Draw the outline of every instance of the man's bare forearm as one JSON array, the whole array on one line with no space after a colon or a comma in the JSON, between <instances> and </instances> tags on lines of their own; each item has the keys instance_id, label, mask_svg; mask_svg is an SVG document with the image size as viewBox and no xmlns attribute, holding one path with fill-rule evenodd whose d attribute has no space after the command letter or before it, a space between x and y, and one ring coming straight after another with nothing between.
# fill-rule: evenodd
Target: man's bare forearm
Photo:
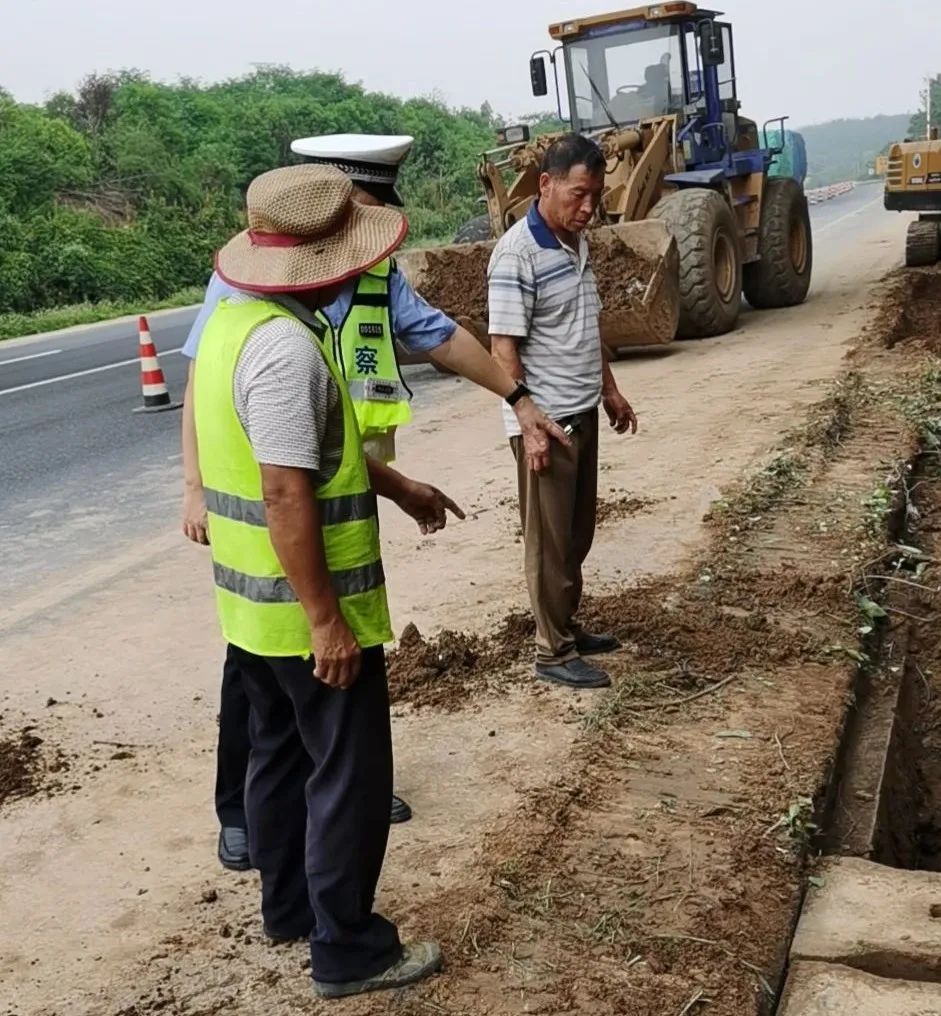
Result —
<instances>
[{"instance_id":1,"label":"man's bare forearm","mask_svg":"<svg viewBox=\"0 0 941 1016\"><path fill-rule=\"evenodd\" d=\"M273 547L286 574L312 625L321 624L339 613L339 604L331 582L326 560L319 508L311 476L305 469L261 465L263 491L269 532Z\"/></svg>"},{"instance_id":2,"label":"man's bare forearm","mask_svg":"<svg viewBox=\"0 0 941 1016\"><path fill-rule=\"evenodd\" d=\"M603 341L601 345L602 369L602 393L605 395L618 391L616 380L610 366L608 350Z\"/></svg>"},{"instance_id":3,"label":"man's bare forearm","mask_svg":"<svg viewBox=\"0 0 941 1016\"><path fill-rule=\"evenodd\" d=\"M472 334L459 325L450 340L433 350L428 355L435 363L496 394L505 399L516 387L516 379L505 370L501 364L488 354L484 347Z\"/></svg>"},{"instance_id":4,"label":"man's bare forearm","mask_svg":"<svg viewBox=\"0 0 941 1016\"><path fill-rule=\"evenodd\" d=\"M491 353L493 359L512 380L514 384L524 379L524 371L518 349L518 340L510 337L496 335L491 337Z\"/></svg>"},{"instance_id":5,"label":"man's bare forearm","mask_svg":"<svg viewBox=\"0 0 941 1016\"><path fill-rule=\"evenodd\" d=\"M189 367L187 382L184 395L182 417L182 447L184 478L185 485L192 489L199 489L202 485L198 453L193 396L193 386L195 362L191 361Z\"/></svg>"}]
</instances>

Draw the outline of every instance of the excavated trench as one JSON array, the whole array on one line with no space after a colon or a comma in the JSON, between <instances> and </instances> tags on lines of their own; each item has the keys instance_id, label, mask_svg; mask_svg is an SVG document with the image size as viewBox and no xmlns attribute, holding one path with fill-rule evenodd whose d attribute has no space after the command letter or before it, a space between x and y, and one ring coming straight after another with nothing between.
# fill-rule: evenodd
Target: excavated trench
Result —
<instances>
[{"instance_id":1,"label":"excavated trench","mask_svg":"<svg viewBox=\"0 0 941 1016\"><path fill-rule=\"evenodd\" d=\"M867 568L866 587L856 591L880 606L863 648L867 659L860 670L827 797L820 808L820 847L825 854L855 856L893 867L941 871L941 619L939 615L941 540L941 422L936 397L920 407L921 437L919 450L898 474L898 489L887 518L888 549L885 555ZM876 338L890 350L905 345L937 358L941 351L941 277L935 269L898 272L875 326Z\"/></svg>"},{"instance_id":2,"label":"excavated trench","mask_svg":"<svg viewBox=\"0 0 941 1016\"><path fill-rule=\"evenodd\" d=\"M941 696L941 628L934 561L941 516L941 475L936 452L926 449L911 463L906 482L890 517L890 535L895 545L877 568L884 579L869 588L885 615L879 618L864 650L869 659L861 666L855 692L855 707L850 710L828 795L822 810L820 847L824 853L865 858L884 865L906 869L941 870Z\"/></svg>"},{"instance_id":3,"label":"excavated trench","mask_svg":"<svg viewBox=\"0 0 941 1016\"><path fill-rule=\"evenodd\" d=\"M861 857L891 866L911 868L917 866L920 853L917 833L920 791L914 776L918 745L916 723L920 699L914 662L909 656L910 630L908 617L886 610L904 597L901 582L914 581L914 573L905 567L904 557L892 561L893 582L879 582L877 596L887 616L876 619L873 632L863 645L868 660L861 664L832 779L821 812L819 847L824 854ZM908 546L913 536L908 530L905 498L900 497L889 518L889 537L897 545Z\"/></svg>"}]
</instances>

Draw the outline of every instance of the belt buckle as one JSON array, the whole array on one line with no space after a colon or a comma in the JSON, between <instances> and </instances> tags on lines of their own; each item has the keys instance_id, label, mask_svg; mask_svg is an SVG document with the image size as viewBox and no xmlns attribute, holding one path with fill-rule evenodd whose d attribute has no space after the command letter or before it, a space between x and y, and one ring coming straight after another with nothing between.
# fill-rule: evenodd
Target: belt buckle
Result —
<instances>
[{"instance_id":1,"label":"belt buckle","mask_svg":"<svg viewBox=\"0 0 941 1016\"><path fill-rule=\"evenodd\" d=\"M561 427L566 436L570 436L582 425L582 417L579 413L575 415L561 418L560 420L556 421Z\"/></svg>"}]
</instances>

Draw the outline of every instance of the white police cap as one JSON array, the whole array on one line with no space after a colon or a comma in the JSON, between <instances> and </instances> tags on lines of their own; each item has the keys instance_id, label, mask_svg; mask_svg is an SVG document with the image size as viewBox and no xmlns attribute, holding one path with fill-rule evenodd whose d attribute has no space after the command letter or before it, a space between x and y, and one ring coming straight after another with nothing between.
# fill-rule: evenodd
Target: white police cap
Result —
<instances>
[{"instance_id":1,"label":"white police cap","mask_svg":"<svg viewBox=\"0 0 941 1016\"><path fill-rule=\"evenodd\" d=\"M415 138L405 135L333 134L294 140L291 145L292 151L312 163L332 165L344 172L354 182L388 204L401 205L403 200L396 188L398 169L412 147Z\"/></svg>"}]
</instances>

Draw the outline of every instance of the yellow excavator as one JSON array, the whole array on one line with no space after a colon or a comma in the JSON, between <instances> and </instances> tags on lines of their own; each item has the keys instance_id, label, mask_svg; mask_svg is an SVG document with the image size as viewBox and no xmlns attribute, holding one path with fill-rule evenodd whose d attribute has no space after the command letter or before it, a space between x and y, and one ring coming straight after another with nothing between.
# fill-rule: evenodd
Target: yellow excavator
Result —
<instances>
[{"instance_id":1,"label":"yellow excavator","mask_svg":"<svg viewBox=\"0 0 941 1016\"><path fill-rule=\"evenodd\" d=\"M908 226L905 254L906 265L912 267L932 265L941 259L941 141L935 119L939 112L933 99L941 84L941 76L928 83L926 138L919 140L908 140L893 144L889 150L885 178L885 190L884 201L886 209L899 212L915 212L919 217Z\"/></svg>"},{"instance_id":2,"label":"yellow excavator","mask_svg":"<svg viewBox=\"0 0 941 1016\"><path fill-rule=\"evenodd\" d=\"M722 334L735 327L744 298L757 309L801 304L807 294L812 271L812 239L806 199L800 181L768 172L782 149L769 141L769 124L775 139L784 139L784 117L767 122L762 129L741 113L731 28L718 13L689 2L666 2L609 14L565 20L548 28L556 49L534 54L529 65L534 95L547 96L552 69L560 120L565 87L571 129L597 141L607 160L607 181L597 219L587 234L603 303L602 336L609 350ZM483 154L478 170L488 213L467 224L451 246L408 251L398 259L416 289L432 303L451 313L487 344L487 263L495 240L522 218L538 197L539 167L544 152L558 134L532 138L526 125L502 128L496 148Z\"/></svg>"}]
</instances>

